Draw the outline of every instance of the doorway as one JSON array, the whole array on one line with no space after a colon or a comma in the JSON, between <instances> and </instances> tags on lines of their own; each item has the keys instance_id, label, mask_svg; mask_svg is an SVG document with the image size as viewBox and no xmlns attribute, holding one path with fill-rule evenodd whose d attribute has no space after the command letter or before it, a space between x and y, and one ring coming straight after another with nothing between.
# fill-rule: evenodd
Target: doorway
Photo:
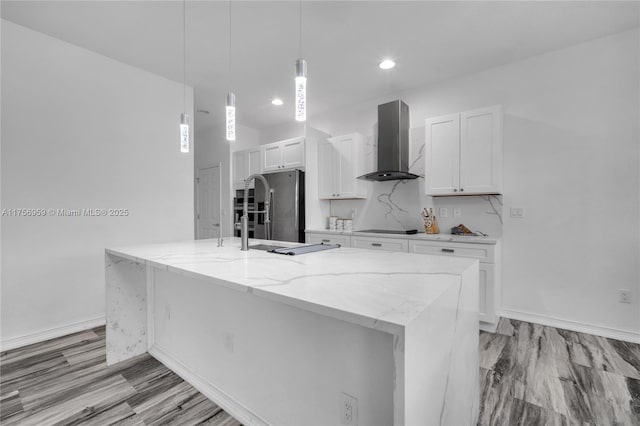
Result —
<instances>
[{"instance_id":1,"label":"doorway","mask_svg":"<svg viewBox=\"0 0 640 426\"><path fill-rule=\"evenodd\" d=\"M220 217L221 215L221 174L220 165L198 169L196 180L197 192L196 231L196 239L201 239L216 238L220 235L221 229Z\"/></svg>"}]
</instances>

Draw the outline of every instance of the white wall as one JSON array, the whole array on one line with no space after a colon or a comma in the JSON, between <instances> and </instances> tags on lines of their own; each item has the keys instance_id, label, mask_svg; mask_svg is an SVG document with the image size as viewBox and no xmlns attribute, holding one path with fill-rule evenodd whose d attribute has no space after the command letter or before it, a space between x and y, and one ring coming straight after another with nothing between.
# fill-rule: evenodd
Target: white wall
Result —
<instances>
[{"instance_id":1,"label":"white wall","mask_svg":"<svg viewBox=\"0 0 640 426\"><path fill-rule=\"evenodd\" d=\"M463 215L455 221L494 235L503 234L504 256L502 304L506 315L546 322L553 321L568 328L590 325L589 332L628 332L640 339L640 273L639 224L640 220L639 137L639 33L636 29L452 80L311 118L308 124L335 136L356 131L373 138L378 104L398 97L410 105L414 158L424 140L424 118L496 104L504 105L504 196L492 200L499 210L501 201L507 214L510 207L524 207L525 219L504 218L503 226L486 200L480 197L432 199L423 195L423 181L400 183L393 191L394 182L374 184L374 194L367 201L332 201L331 214L349 215L354 207L358 209L355 227L408 227L420 224L419 212L422 207L462 207ZM620 288L633 289L633 303L624 305L617 301ZM440 222L442 231L453 224L452 218Z\"/></svg>"},{"instance_id":2,"label":"white wall","mask_svg":"<svg viewBox=\"0 0 640 426\"><path fill-rule=\"evenodd\" d=\"M128 209L128 216L72 217L2 217L2 338L3 348L71 331L75 328L100 323L104 316L104 247L193 238L193 153L183 154L179 149L178 126L183 106L183 86L179 84L3 20L2 25L2 203L3 209L18 208L67 209L110 208ZM192 92L189 88L187 103L192 118Z\"/></svg>"}]
</instances>

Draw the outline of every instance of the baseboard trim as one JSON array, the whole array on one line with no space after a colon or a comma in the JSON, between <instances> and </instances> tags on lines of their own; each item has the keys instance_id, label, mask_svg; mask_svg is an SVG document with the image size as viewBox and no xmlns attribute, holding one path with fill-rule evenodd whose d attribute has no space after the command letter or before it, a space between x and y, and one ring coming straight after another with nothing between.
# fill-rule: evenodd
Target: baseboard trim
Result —
<instances>
[{"instance_id":1,"label":"baseboard trim","mask_svg":"<svg viewBox=\"0 0 640 426\"><path fill-rule=\"evenodd\" d=\"M100 326L105 325L105 316L99 317L66 325L52 328L34 333L6 339L0 342L0 347L2 351L10 350L56 338L83 331Z\"/></svg>"},{"instance_id":2,"label":"baseboard trim","mask_svg":"<svg viewBox=\"0 0 640 426\"><path fill-rule=\"evenodd\" d=\"M252 412L245 406L223 391L203 378L192 370L176 359L165 350L160 347L156 344L147 351L151 355L211 400L244 425L251 426L268 426L269 423Z\"/></svg>"},{"instance_id":3,"label":"baseboard trim","mask_svg":"<svg viewBox=\"0 0 640 426\"><path fill-rule=\"evenodd\" d=\"M589 324L582 323L575 321L560 318L541 315L529 312L507 309L503 309L500 313L501 317L517 320L530 322L552 327L590 334L599 336L633 343L640 344L640 333Z\"/></svg>"},{"instance_id":4,"label":"baseboard trim","mask_svg":"<svg viewBox=\"0 0 640 426\"><path fill-rule=\"evenodd\" d=\"M497 321L493 323L481 321L479 323L479 329L486 332L495 333L497 329L498 323L498 321ZM498 319L499 321L499 316Z\"/></svg>"}]
</instances>

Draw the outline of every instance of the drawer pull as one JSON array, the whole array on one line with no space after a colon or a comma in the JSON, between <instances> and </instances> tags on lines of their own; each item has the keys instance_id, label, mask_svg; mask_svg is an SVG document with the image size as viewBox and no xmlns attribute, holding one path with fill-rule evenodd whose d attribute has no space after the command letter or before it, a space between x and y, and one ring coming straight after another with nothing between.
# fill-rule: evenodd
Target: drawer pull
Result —
<instances>
[{"instance_id":1,"label":"drawer pull","mask_svg":"<svg viewBox=\"0 0 640 426\"><path fill-rule=\"evenodd\" d=\"M322 239L322 242L329 243L330 241L330 239Z\"/></svg>"},{"instance_id":2,"label":"drawer pull","mask_svg":"<svg viewBox=\"0 0 640 426\"><path fill-rule=\"evenodd\" d=\"M383 245L380 243L371 243L372 246L376 247L380 247Z\"/></svg>"},{"instance_id":3,"label":"drawer pull","mask_svg":"<svg viewBox=\"0 0 640 426\"><path fill-rule=\"evenodd\" d=\"M453 253L455 252L455 249L446 248L442 248L441 250L442 252Z\"/></svg>"}]
</instances>

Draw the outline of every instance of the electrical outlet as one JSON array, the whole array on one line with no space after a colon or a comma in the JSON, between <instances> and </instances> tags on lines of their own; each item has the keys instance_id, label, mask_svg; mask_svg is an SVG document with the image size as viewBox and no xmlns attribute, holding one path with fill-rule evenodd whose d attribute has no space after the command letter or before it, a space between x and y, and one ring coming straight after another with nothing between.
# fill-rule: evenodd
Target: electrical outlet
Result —
<instances>
[{"instance_id":1,"label":"electrical outlet","mask_svg":"<svg viewBox=\"0 0 640 426\"><path fill-rule=\"evenodd\" d=\"M453 216L456 217L460 217L461 215L461 208L453 208Z\"/></svg>"},{"instance_id":2,"label":"electrical outlet","mask_svg":"<svg viewBox=\"0 0 640 426\"><path fill-rule=\"evenodd\" d=\"M444 218L448 217L448 209L446 208L440 208L439 210L439 214L440 218Z\"/></svg>"},{"instance_id":3,"label":"electrical outlet","mask_svg":"<svg viewBox=\"0 0 640 426\"><path fill-rule=\"evenodd\" d=\"M620 289L619 292L619 302L622 303L631 303L632 295L632 291L629 289Z\"/></svg>"},{"instance_id":4,"label":"electrical outlet","mask_svg":"<svg viewBox=\"0 0 640 426\"><path fill-rule=\"evenodd\" d=\"M515 218L524 218L525 214L524 212L524 208L520 207L511 207L510 210L510 217Z\"/></svg>"},{"instance_id":5,"label":"electrical outlet","mask_svg":"<svg viewBox=\"0 0 640 426\"><path fill-rule=\"evenodd\" d=\"M341 393L341 404L340 408L341 418L341 425L358 425L357 414L357 399L354 397L345 393Z\"/></svg>"}]
</instances>

